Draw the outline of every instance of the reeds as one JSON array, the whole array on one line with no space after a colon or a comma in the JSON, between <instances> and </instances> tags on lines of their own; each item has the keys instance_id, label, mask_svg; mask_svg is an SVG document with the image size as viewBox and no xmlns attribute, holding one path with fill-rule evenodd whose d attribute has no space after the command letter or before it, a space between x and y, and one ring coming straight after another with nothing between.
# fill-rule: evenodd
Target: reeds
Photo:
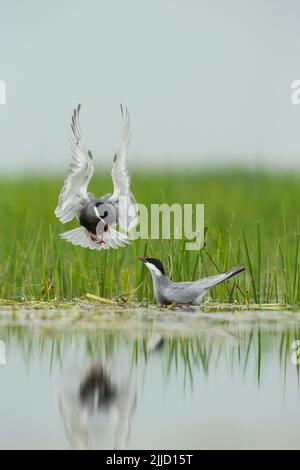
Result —
<instances>
[{"instance_id":1,"label":"reeds","mask_svg":"<svg viewBox=\"0 0 300 470\"><path fill-rule=\"evenodd\" d=\"M28 368L37 360L52 371L54 365L63 366L64 358L69 357L70 353L75 363L79 357L87 363L96 359L105 363L113 358L127 357L131 372L140 365L145 369L154 356L159 356L166 377L179 371L183 372L184 383L189 383L192 387L194 375L207 377L225 364L229 374L237 373L245 376L254 377L258 387L270 364L270 357L279 365L285 382L288 371L296 374L299 383L299 366L292 363L291 358L293 341L299 338L300 330L297 322L290 319L261 318L260 322L252 322L249 315L239 321L235 318L233 322L214 316L210 321L198 318L192 329L176 328L176 318L171 329L164 327L164 323L148 320L143 326L139 320L141 329L133 330L131 321L121 328L118 321L108 323L103 321L91 328L73 324L66 327L41 323L33 328L22 325L2 325L0 331L8 350L13 351L16 347L21 350L23 359ZM154 331L164 339L161 347L148 353L147 343Z\"/></svg>"},{"instance_id":2,"label":"reeds","mask_svg":"<svg viewBox=\"0 0 300 470\"><path fill-rule=\"evenodd\" d=\"M54 210L63 178L46 177L3 179L0 188L1 231L0 236L0 298L8 300L71 300L76 297L83 297L88 293L108 300L131 293L139 286L134 295L136 301L153 302L152 282L147 271L137 260L137 255L160 257L174 280L190 280L214 274L237 264L245 264L246 272L215 288L209 295L214 301L247 304L279 303L295 305L300 303L300 260L299 239L300 179L299 175L279 174L268 174L261 170L255 172L232 169L219 171L205 170L183 173L135 172L132 176L132 188L138 201L150 206L151 203L204 203L206 227L205 246L199 251L185 251L185 240L137 240L125 248L100 252L95 252L73 246L58 238L58 234L76 225L76 221L63 227L54 216ZM91 190L98 196L111 190L109 172L103 176L94 178Z\"/></svg>"}]
</instances>

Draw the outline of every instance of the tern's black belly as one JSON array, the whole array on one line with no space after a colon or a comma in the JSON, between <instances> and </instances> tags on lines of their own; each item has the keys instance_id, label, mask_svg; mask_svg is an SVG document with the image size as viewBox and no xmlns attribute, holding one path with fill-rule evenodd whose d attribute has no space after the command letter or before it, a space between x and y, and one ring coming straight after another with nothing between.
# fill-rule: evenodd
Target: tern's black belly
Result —
<instances>
[{"instance_id":1,"label":"tern's black belly","mask_svg":"<svg viewBox=\"0 0 300 470\"><path fill-rule=\"evenodd\" d=\"M86 211L82 211L79 218L80 225L84 226L89 232L96 235L96 227L100 219L95 216L94 217Z\"/></svg>"}]
</instances>

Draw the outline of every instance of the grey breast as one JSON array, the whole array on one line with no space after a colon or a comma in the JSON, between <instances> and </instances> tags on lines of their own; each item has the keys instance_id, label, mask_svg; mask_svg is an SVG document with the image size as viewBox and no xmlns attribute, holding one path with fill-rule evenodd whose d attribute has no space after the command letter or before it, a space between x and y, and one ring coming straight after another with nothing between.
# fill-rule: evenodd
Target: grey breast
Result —
<instances>
[{"instance_id":1,"label":"grey breast","mask_svg":"<svg viewBox=\"0 0 300 470\"><path fill-rule=\"evenodd\" d=\"M167 276L162 275L158 277L154 276L153 277L153 283L154 295L157 301L165 305L172 303L172 301L167 294L167 292L172 282L170 280Z\"/></svg>"}]
</instances>

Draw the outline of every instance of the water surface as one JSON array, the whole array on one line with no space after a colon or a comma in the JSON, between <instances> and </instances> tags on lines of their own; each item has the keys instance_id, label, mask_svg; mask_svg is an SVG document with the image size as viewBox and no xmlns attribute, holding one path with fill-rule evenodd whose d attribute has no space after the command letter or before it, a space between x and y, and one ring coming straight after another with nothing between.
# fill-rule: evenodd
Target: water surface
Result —
<instances>
[{"instance_id":1,"label":"water surface","mask_svg":"<svg viewBox=\"0 0 300 470\"><path fill-rule=\"evenodd\" d=\"M120 308L114 313L108 308L100 313L92 311L19 311L3 310L1 314L0 337L6 348L6 365L0 365L0 449L68 449L72 448L139 449L279 448L300 448L300 410L299 367L292 362L292 342L300 337L300 315L293 312L227 312L209 313L144 309L138 312Z\"/></svg>"}]
</instances>

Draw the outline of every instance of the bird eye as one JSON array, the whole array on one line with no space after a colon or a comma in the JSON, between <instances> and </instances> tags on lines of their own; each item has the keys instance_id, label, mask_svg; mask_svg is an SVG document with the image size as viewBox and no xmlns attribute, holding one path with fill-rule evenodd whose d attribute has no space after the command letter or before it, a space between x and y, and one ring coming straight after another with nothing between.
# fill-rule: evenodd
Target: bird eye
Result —
<instances>
[{"instance_id":1,"label":"bird eye","mask_svg":"<svg viewBox=\"0 0 300 470\"><path fill-rule=\"evenodd\" d=\"M108 213L108 211L105 211L103 215L104 216L100 216L103 218L107 217Z\"/></svg>"}]
</instances>

